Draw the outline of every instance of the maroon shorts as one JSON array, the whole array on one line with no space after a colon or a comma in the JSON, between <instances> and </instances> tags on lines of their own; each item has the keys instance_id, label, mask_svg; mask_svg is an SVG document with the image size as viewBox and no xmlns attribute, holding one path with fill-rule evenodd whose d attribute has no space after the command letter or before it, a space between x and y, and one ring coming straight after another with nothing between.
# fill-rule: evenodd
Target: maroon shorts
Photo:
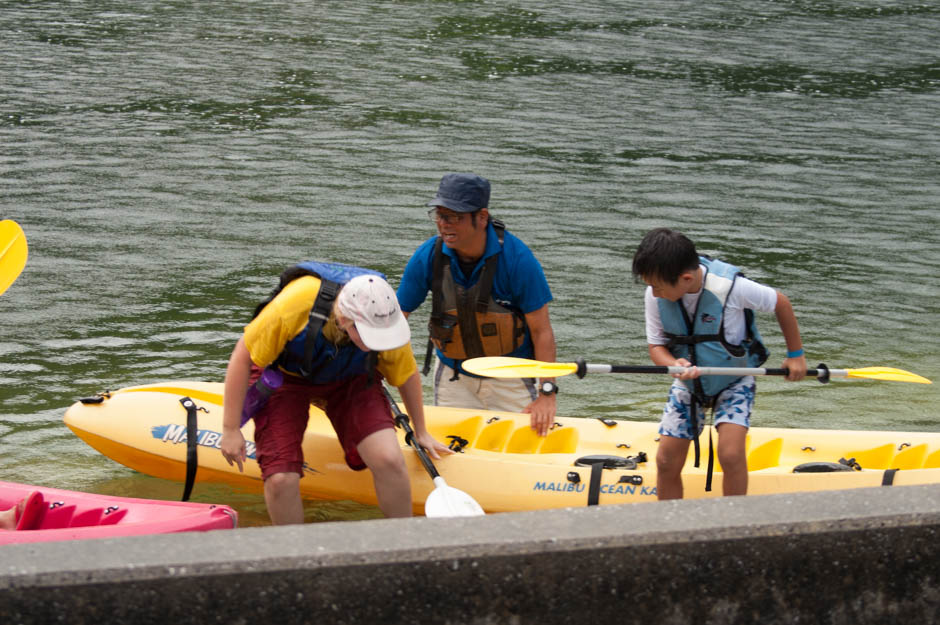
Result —
<instances>
[{"instance_id":1,"label":"maroon shorts","mask_svg":"<svg viewBox=\"0 0 940 625\"><path fill-rule=\"evenodd\" d=\"M366 375L328 384L313 385L296 376L284 375L284 382L255 416L255 435L256 455L264 480L274 473L295 472L302 477L304 461L302 443L308 421L311 402L324 408L344 451L347 465L355 471L367 468L357 450L359 443L370 435L380 430L395 427L393 416L382 386L382 378L378 375L370 384ZM252 366L251 384L261 375L261 369Z\"/></svg>"}]
</instances>

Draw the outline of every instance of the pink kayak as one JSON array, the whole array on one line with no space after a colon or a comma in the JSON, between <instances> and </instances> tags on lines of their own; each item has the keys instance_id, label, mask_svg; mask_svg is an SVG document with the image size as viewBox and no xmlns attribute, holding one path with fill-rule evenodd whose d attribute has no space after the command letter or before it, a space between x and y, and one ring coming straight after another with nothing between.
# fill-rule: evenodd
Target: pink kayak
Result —
<instances>
[{"instance_id":1,"label":"pink kayak","mask_svg":"<svg viewBox=\"0 0 940 625\"><path fill-rule=\"evenodd\" d=\"M12 508L24 501L23 511L17 515L18 530L0 530L0 545L19 543L117 537L126 536L236 528L238 513L228 506L199 503L140 499L101 495L0 481L0 511Z\"/></svg>"}]
</instances>

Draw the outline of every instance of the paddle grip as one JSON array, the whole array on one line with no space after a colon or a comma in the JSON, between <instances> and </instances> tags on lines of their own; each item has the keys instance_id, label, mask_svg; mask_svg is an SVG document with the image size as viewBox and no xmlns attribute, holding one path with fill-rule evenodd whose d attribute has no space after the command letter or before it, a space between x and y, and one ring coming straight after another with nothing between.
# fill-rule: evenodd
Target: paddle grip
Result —
<instances>
[{"instance_id":1,"label":"paddle grip","mask_svg":"<svg viewBox=\"0 0 940 625\"><path fill-rule=\"evenodd\" d=\"M587 363L583 357L578 357L575 362L577 368L575 373L579 379L583 379L587 372Z\"/></svg>"},{"instance_id":2,"label":"paddle grip","mask_svg":"<svg viewBox=\"0 0 940 625\"><path fill-rule=\"evenodd\" d=\"M816 369L807 369L806 374L808 376L815 376L820 383L825 384L830 383L830 370L828 366L821 362ZM767 368L765 371L765 375L774 375L785 376L789 375L789 368Z\"/></svg>"}]
</instances>

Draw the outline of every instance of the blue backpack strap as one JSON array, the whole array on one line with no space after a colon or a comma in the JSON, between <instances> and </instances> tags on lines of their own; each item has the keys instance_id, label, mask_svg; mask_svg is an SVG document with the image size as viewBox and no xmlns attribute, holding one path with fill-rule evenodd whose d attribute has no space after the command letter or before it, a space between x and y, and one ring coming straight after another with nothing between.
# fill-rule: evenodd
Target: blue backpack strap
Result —
<instances>
[{"instance_id":1,"label":"blue backpack strap","mask_svg":"<svg viewBox=\"0 0 940 625\"><path fill-rule=\"evenodd\" d=\"M343 285L357 275L374 275L386 279L381 272L355 266L337 263L313 261L305 261L287 268L281 275L278 285L267 299L259 304L255 311L254 316L258 315L262 309L280 293L286 285L297 278L309 275L320 279L321 285L311 309L306 330L303 359L299 366L301 373L308 378L315 373L308 370L316 348L316 340L330 315L337 296ZM291 358L283 352L277 361L283 365Z\"/></svg>"},{"instance_id":2,"label":"blue backpack strap","mask_svg":"<svg viewBox=\"0 0 940 625\"><path fill-rule=\"evenodd\" d=\"M301 366L301 370L305 377L313 373L307 370L308 363L312 363L316 340L321 331L323 326L329 318L336 298L342 286L336 282L321 277L321 286L310 312L304 346L304 357Z\"/></svg>"}]
</instances>

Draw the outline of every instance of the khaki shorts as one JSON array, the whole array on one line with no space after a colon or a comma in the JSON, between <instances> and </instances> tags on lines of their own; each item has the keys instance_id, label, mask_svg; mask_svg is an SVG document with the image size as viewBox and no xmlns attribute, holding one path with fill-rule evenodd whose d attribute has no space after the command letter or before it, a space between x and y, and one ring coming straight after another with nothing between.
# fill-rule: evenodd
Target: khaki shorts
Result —
<instances>
[{"instance_id":1,"label":"khaki shorts","mask_svg":"<svg viewBox=\"0 0 940 625\"><path fill-rule=\"evenodd\" d=\"M460 407L519 413L538 397L534 378L513 379L481 378L463 374L453 381L454 370L437 359L434 380L434 404L438 406Z\"/></svg>"}]
</instances>

